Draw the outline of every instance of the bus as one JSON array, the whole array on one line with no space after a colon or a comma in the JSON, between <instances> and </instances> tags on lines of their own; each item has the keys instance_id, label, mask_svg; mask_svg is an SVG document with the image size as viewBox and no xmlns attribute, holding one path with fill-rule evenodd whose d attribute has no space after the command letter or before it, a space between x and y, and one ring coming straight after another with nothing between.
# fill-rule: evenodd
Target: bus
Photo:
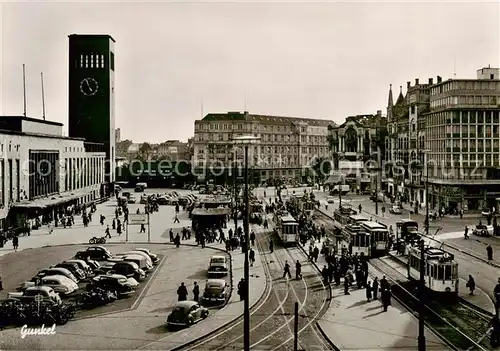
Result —
<instances>
[{"instance_id":1,"label":"bus","mask_svg":"<svg viewBox=\"0 0 500 351\"><path fill-rule=\"evenodd\" d=\"M299 224L292 216L288 215L278 217L276 229L279 237L284 245L296 245L299 239Z\"/></svg>"},{"instance_id":2,"label":"bus","mask_svg":"<svg viewBox=\"0 0 500 351\"><path fill-rule=\"evenodd\" d=\"M377 257L386 255L389 249L389 234L387 226L383 224L377 222L371 221L365 221L360 224L363 229L370 235L371 251L371 257Z\"/></svg>"}]
</instances>

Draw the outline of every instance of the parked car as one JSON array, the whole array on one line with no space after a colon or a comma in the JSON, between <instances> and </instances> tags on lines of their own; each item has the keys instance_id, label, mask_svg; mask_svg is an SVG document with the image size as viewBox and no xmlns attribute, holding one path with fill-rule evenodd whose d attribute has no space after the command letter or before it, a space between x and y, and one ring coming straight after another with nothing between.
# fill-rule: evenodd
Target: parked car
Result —
<instances>
[{"instance_id":1,"label":"parked car","mask_svg":"<svg viewBox=\"0 0 500 351\"><path fill-rule=\"evenodd\" d=\"M132 294L135 290L134 289L139 285L135 279L125 277L125 276L117 274L109 274L107 275L100 275L93 278L87 287L88 290L94 287L98 287L110 291L115 292L117 296L124 296Z\"/></svg>"},{"instance_id":2,"label":"parked car","mask_svg":"<svg viewBox=\"0 0 500 351\"><path fill-rule=\"evenodd\" d=\"M133 256L141 256L145 261L146 259L146 265L142 266L143 262L141 262L140 268L144 270L145 270L146 267L147 272L153 268L153 262L147 253L145 253L141 251L129 251L115 255L118 256L124 256L126 261L126 257ZM136 263L140 264L137 262L136 262Z\"/></svg>"},{"instance_id":3,"label":"parked car","mask_svg":"<svg viewBox=\"0 0 500 351\"><path fill-rule=\"evenodd\" d=\"M73 263L77 264L79 268L85 272L87 276L92 275L94 270L86 261L82 260L75 259L71 259L63 262L64 263Z\"/></svg>"},{"instance_id":4,"label":"parked car","mask_svg":"<svg viewBox=\"0 0 500 351\"><path fill-rule=\"evenodd\" d=\"M492 212L488 209L484 208L481 212L481 215L484 217L489 217L491 213Z\"/></svg>"},{"instance_id":5,"label":"parked car","mask_svg":"<svg viewBox=\"0 0 500 351\"><path fill-rule=\"evenodd\" d=\"M58 304L62 303L60 296L51 287L45 286L33 286L35 287L30 287L20 293L16 292L7 294L9 298L18 298L22 301L33 301L37 295L41 295L44 300L49 300L54 302Z\"/></svg>"},{"instance_id":6,"label":"parked car","mask_svg":"<svg viewBox=\"0 0 500 351\"><path fill-rule=\"evenodd\" d=\"M202 298L202 303L207 304L214 302L217 303L225 303L228 298L230 294L230 288L227 282L223 279L208 279L205 286L204 292Z\"/></svg>"},{"instance_id":7,"label":"parked car","mask_svg":"<svg viewBox=\"0 0 500 351\"><path fill-rule=\"evenodd\" d=\"M145 248L135 248L134 251L140 251L146 253L151 259L154 265L158 264L159 262L159 260L158 255L155 254L150 251L149 249Z\"/></svg>"},{"instance_id":8,"label":"parked car","mask_svg":"<svg viewBox=\"0 0 500 351\"><path fill-rule=\"evenodd\" d=\"M327 203L331 204L335 202L335 197L333 196L328 196L326 199Z\"/></svg>"},{"instance_id":9,"label":"parked car","mask_svg":"<svg viewBox=\"0 0 500 351\"><path fill-rule=\"evenodd\" d=\"M76 283L78 283L78 280L68 269L64 268L57 268L53 268L43 269L36 274L36 277L43 278L41 277L56 275L62 275L70 279Z\"/></svg>"},{"instance_id":10,"label":"parked car","mask_svg":"<svg viewBox=\"0 0 500 351\"><path fill-rule=\"evenodd\" d=\"M209 266L207 272L208 276L227 276L228 274L228 267L226 258L227 257L218 255L216 256L212 256L210 260Z\"/></svg>"},{"instance_id":11,"label":"parked car","mask_svg":"<svg viewBox=\"0 0 500 351\"><path fill-rule=\"evenodd\" d=\"M85 249L87 250L77 252L75 256L76 259L88 260L89 259L99 261L105 261L112 257L113 256L109 250L103 246L92 246Z\"/></svg>"},{"instance_id":12,"label":"parked car","mask_svg":"<svg viewBox=\"0 0 500 351\"><path fill-rule=\"evenodd\" d=\"M76 263L65 262L57 264L53 267L49 267L52 268L64 268L70 271L78 280L82 280L86 278L86 273L81 269L80 269L78 264Z\"/></svg>"},{"instance_id":13,"label":"parked car","mask_svg":"<svg viewBox=\"0 0 500 351\"><path fill-rule=\"evenodd\" d=\"M188 327L207 317L209 313L208 309L204 308L194 301L181 301L177 302L172 311L168 316L166 320L167 327L172 327L181 326Z\"/></svg>"},{"instance_id":14,"label":"parked car","mask_svg":"<svg viewBox=\"0 0 500 351\"><path fill-rule=\"evenodd\" d=\"M31 281L23 283L20 290L24 290L30 287L35 287L38 282L39 286L45 286L50 287L57 293L63 295L67 295L71 294L76 291L79 287L75 282L68 278L64 276L60 275L53 275L47 276L41 278L37 277L31 279Z\"/></svg>"},{"instance_id":15,"label":"parked car","mask_svg":"<svg viewBox=\"0 0 500 351\"><path fill-rule=\"evenodd\" d=\"M475 235L482 236L493 236L494 232L494 227L491 225L479 225L479 224L473 229L472 233Z\"/></svg>"},{"instance_id":16,"label":"parked car","mask_svg":"<svg viewBox=\"0 0 500 351\"><path fill-rule=\"evenodd\" d=\"M394 205L390 207L389 212L392 214L402 214L402 210L398 205Z\"/></svg>"},{"instance_id":17,"label":"parked car","mask_svg":"<svg viewBox=\"0 0 500 351\"><path fill-rule=\"evenodd\" d=\"M130 204L132 204L136 203L136 197L134 195L130 195L128 198L127 202Z\"/></svg>"},{"instance_id":18,"label":"parked car","mask_svg":"<svg viewBox=\"0 0 500 351\"><path fill-rule=\"evenodd\" d=\"M133 278L138 281L143 281L146 277L146 276L145 272L141 269L139 267L136 263L130 262L117 262L113 267L108 273L109 274L117 274L126 276L128 278Z\"/></svg>"},{"instance_id":19,"label":"parked car","mask_svg":"<svg viewBox=\"0 0 500 351\"><path fill-rule=\"evenodd\" d=\"M153 268L152 263L150 265L147 260L151 261L148 256L148 258L147 259L141 255L137 255L120 253L116 255L111 259L108 261L117 263L120 262L131 262L137 264L139 268L143 270L144 272L148 272Z\"/></svg>"}]
</instances>

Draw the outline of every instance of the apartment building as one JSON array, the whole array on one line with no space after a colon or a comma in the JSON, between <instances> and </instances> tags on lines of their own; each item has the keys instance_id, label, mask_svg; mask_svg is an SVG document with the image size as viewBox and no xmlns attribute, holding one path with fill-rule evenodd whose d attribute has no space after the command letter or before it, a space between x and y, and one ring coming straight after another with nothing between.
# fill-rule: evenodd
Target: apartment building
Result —
<instances>
[{"instance_id":1,"label":"apartment building","mask_svg":"<svg viewBox=\"0 0 500 351\"><path fill-rule=\"evenodd\" d=\"M349 116L342 125L330 128L330 142L333 159L333 170L341 174L346 184L351 186L352 191L371 192L375 190L376 186L380 187L381 177L377 177L377 171L373 169L376 164L368 161L371 160L381 163L385 150L385 137L387 133L387 121L386 117L382 116L382 111L378 110L376 114L370 115L365 115Z\"/></svg>"},{"instance_id":2,"label":"apartment building","mask_svg":"<svg viewBox=\"0 0 500 351\"><path fill-rule=\"evenodd\" d=\"M252 135L261 139L249 147L249 166L255 183L260 183L270 179L282 178L287 180L300 178L304 169L311 166L316 157L329 157L328 136L328 127L336 126L333 121L318 119L272 116L251 114L246 110L245 112L212 113L208 114L201 120L195 121L195 126L193 145L193 169L199 180L209 177L217 178L220 182L225 182L234 164L242 161L243 151L241 146L232 145L232 138L245 135Z\"/></svg>"},{"instance_id":3,"label":"apartment building","mask_svg":"<svg viewBox=\"0 0 500 351\"><path fill-rule=\"evenodd\" d=\"M428 83L423 83L417 78L414 85L408 81L406 94L402 93L404 88L400 85L400 93L395 104L393 100L392 84L390 87L387 110L387 126L389 136L386 140L386 150L385 154L386 168L384 169L385 175L386 190L393 196L398 196L403 200L413 203L417 209L426 203L423 174L422 168L425 155L425 130L426 114L429 110L430 87L434 84L433 78L429 78ZM437 81L441 82L441 77L437 77Z\"/></svg>"},{"instance_id":4,"label":"apartment building","mask_svg":"<svg viewBox=\"0 0 500 351\"><path fill-rule=\"evenodd\" d=\"M454 209L474 210L496 206L495 198L500 197L500 137L499 133L500 93L499 69L488 67L477 70L477 79L451 79L438 82L430 87L430 110L426 115L425 148L429 150L428 155L429 168L430 200L432 206Z\"/></svg>"}]
</instances>

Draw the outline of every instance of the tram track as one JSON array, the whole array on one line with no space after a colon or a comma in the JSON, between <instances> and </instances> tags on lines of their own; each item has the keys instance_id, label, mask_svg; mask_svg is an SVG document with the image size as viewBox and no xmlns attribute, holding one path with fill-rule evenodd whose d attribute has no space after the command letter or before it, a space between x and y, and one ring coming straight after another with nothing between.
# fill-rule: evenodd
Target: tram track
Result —
<instances>
[{"instance_id":1,"label":"tram track","mask_svg":"<svg viewBox=\"0 0 500 351\"><path fill-rule=\"evenodd\" d=\"M441 338L451 348L455 350L490 350L488 331L488 326L492 315L460 300L453 304L442 304L426 295L425 306L425 322L428 328ZM391 286L393 297L399 301L402 305L412 313L417 315L419 299L412 289L410 284L405 275L400 272L396 267L390 265L383 259L370 259L369 264L378 271L386 275L386 279L392 282Z\"/></svg>"},{"instance_id":2,"label":"tram track","mask_svg":"<svg viewBox=\"0 0 500 351\"><path fill-rule=\"evenodd\" d=\"M299 328L298 332L299 350L325 350L330 349L329 345L317 331L315 322L326 311L329 291L322 284L320 289L316 289L322 282L321 277L307 260L303 252L298 248L276 248L273 254L267 251L268 241L268 234L262 233L257 236L257 245L269 284L265 298L256 306L251 311L250 347L257 349L280 350L293 350L294 333L294 312L295 302L299 302ZM226 350L243 349L243 319L240 318L219 332L201 339L195 344L179 349L185 351L198 349L219 351ZM297 259L303 263L303 278L298 280L282 278L285 261L289 263L294 274L294 263Z\"/></svg>"}]
</instances>

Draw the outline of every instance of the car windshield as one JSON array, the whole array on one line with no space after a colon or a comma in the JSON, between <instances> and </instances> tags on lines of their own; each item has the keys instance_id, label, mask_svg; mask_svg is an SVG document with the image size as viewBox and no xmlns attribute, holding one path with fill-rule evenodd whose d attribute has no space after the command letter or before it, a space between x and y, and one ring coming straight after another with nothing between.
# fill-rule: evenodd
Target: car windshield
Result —
<instances>
[{"instance_id":1,"label":"car windshield","mask_svg":"<svg viewBox=\"0 0 500 351\"><path fill-rule=\"evenodd\" d=\"M207 285L205 289L208 293L209 292L213 293L218 292L222 290L222 287L218 285Z\"/></svg>"},{"instance_id":2,"label":"car windshield","mask_svg":"<svg viewBox=\"0 0 500 351\"><path fill-rule=\"evenodd\" d=\"M26 296L33 296L41 294L43 294L42 292L36 289L30 290L29 289L24 292L25 297Z\"/></svg>"},{"instance_id":3,"label":"car windshield","mask_svg":"<svg viewBox=\"0 0 500 351\"><path fill-rule=\"evenodd\" d=\"M212 264L221 264L225 263L225 259L223 258L212 258L211 261Z\"/></svg>"},{"instance_id":4,"label":"car windshield","mask_svg":"<svg viewBox=\"0 0 500 351\"><path fill-rule=\"evenodd\" d=\"M127 281L127 279L125 278L120 278L117 280L121 283L126 283Z\"/></svg>"}]
</instances>

